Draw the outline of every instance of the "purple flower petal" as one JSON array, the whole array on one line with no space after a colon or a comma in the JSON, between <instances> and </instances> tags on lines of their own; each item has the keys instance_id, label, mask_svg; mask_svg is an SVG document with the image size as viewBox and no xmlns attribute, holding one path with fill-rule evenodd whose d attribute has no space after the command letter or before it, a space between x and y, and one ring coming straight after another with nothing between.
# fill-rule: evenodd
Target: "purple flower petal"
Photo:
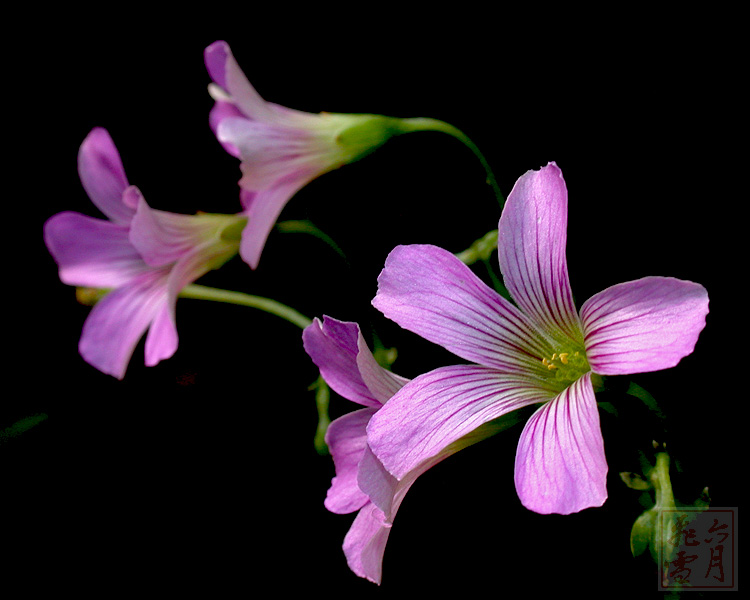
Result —
<instances>
[{"instance_id":1,"label":"purple flower petal","mask_svg":"<svg viewBox=\"0 0 750 600\"><path fill-rule=\"evenodd\" d=\"M126 284L139 274L147 270L147 267L128 239L128 227L107 221L72 212L61 212L52 217L44 224L44 238L48 249L59 266L60 280L69 285L98 288L114 288Z\"/></svg>"},{"instance_id":2,"label":"purple flower petal","mask_svg":"<svg viewBox=\"0 0 750 600\"><path fill-rule=\"evenodd\" d=\"M390 398L407 380L390 372L379 365L366 344L356 323L339 321L326 316L322 322L316 318L303 332L303 342L305 350L319 369L322 376L331 388L345 398L362 405L378 408Z\"/></svg>"},{"instance_id":3,"label":"purple flower petal","mask_svg":"<svg viewBox=\"0 0 750 600\"><path fill-rule=\"evenodd\" d=\"M347 414L334 420L329 426L326 432L326 442L330 450L334 463L336 473L327 494L325 505L329 511L340 514L354 512L370 501L368 497L359 487L357 481L359 464L367 446L366 435L366 426L376 409L372 408L365 408Z\"/></svg>"},{"instance_id":4,"label":"purple flower petal","mask_svg":"<svg viewBox=\"0 0 750 600\"><path fill-rule=\"evenodd\" d=\"M102 128L94 128L88 135L80 146L78 157L78 171L83 186L92 202L114 223L123 224L128 224L133 215L133 210L123 202L123 193L128 186L128 182L123 167L120 156L108 132Z\"/></svg>"},{"instance_id":5,"label":"purple flower petal","mask_svg":"<svg viewBox=\"0 0 750 600\"><path fill-rule=\"evenodd\" d=\"M517 492L524 506L533 511L544 514L554 513L569 514L591 507L601 506L607 498L606 483L607 465L605 456L597 406L589 373L578 380L533 414L527 423L521 435L517 451L515 469L515 480Z\"/></svg>"},{"instance_id":6,"label":"purple flower petal","mask_svg":"<svg viewBox=\"0 0 750 600\"><path fill-rule=\"evenodd\" d=\"M449 446L486 423L518 408L550 399L555 394L540 388L538 383L527 377L500 373L495 369L473 365L459 365L439 368L416 378L406 385L374 415L368 426L368 442L372 451L394 477L401 479L424 462L442 454Z\"/></svg>"},{"instance_id":7,"label":"purple flower petal","mask_svg":"<svg viewBox=\"0 0 750 600\"><path fill-rule=\"evenodd\" d=\"M215 136L217 135L220 123L225 119L234 118L243 116L233 103L223 101L216 101L209 113L209 124ZM222 146L228 153L236 158L241 158L240 152L238 148L230 142L226 142L219 140Z\"/></svg>"},{"instance_id":8,"label":"purple flower petal","mask_svg":"<svg viewBox=\"0 0 750 600\"><path fill-rule=\"evenodd\" d=\"M708 309L708 295L704 287L692 282L662 277L647 277L642 279L615 285L590 298L582 307L581 316L584 326L586 350L589 362L594 372L604 375L615 375L648 372L672 367L693 351L700 332L704 328Z\"/></svg>"},{"instance_id":9,"label":"purple flower petal","mask_svg":"<svg viewBox=\"0 0 750 600\"><path fill-rule=\"evenodd\" d=\"M297 127L287 127L235 117L226 117L220 122L216 134L220 142L238 150L242 161L241 165L242 177L239 183L243 189L259 191L270 187L290 173L304 171L316 176L335 167L337 157L330 157L332 150L336 151L336 146L329 139L322 139L318 131Z\"/></svg>"},{"instance_id":10,"label":"purple flower petal","mask_svg":"<svg viewBox=\"0 0 750 600\"><path fill-rule=\"evenodd\" d=\"M373 503L369 503L360 510L344 540L343 548L349 568L357 575L380 585L382 578L382 561L391 526L384 521L382 512Z\"/></svg>"},{"instance_id":11,"label":"purple flower petal","mask_svg":"<svg viewBox=\"0 0 750 600\"><path fill-rule=\"evenodd\" d=\"M539 367L541 358L552 353L526 316L486 285L464 264L452 254L438 247L426 245L397 246L388 256L385 267L379 277L377 295L371 303L386 316L405 328L467 360L507 372L523 373Z\"/></svg>"},{"instance_id":12,"label":"purple flower petal","mask_svg":"<svg viewBox=\"0 0 750 600\"><path fill-rule=\"evenodd\" d=\"M142 197L131 225L129 237L132 244L138 251L145 262L151 266L161 266L176 262L185 256L196 251L197 247L208 244L213 237L217 237L216 225L210 217L172 213L151 209Z\"/></svg>"},{"instance_id":13,"label":"purple flower petal","mask_svg":"<svg viewBox=\"0 0 750 600\"><path fill-rule=\"evenodd\" d=\"M498 257L505 284L518 306L542 329L553 334L563 333L574 340L581 340L581 326L574 304L569 281L565 251L567 230L567 190L559 168L552 163L538 171L529 171L518 180L509 195L499 223L498 238Z\"/></svg>"},{"instance_id":14,"label":"purple flower petal","mask_svg":"<svg viewBox=\"0 0 750 600\"><path fill-rule=\"evenodd\" d=\"M244 213L248 218L248 225L243 229L240 250L241 258L253 269L257 268L262 252L269 234L286 204L294 194L311 180L312 176L306 173L293 173L281 180L274 186L258 193L247 192L242 196L243 202L247 207Z\"/></svg>"},{"instance_id":15,"label":"purple flower petal","mask_svg":"<svg viewBox=\"0 0 750 600\"><path fill-rule=\"evenodd\" d=\"M83 358L90 364L103 372L122 379L136 346L148 327L163 308L167 300L166 281L169 272L165 270L152 270L135 279L129 284L112 291L102 298L93 308L85 322L79 344L79 350Z\"/></svg>"},{"instance_id":16,"label":"purple flower petal","mask_svg":"<svg viewBox=\"0 0 750 600\"><path fill-rule=\"evenodd\" d=\"M419 468L409 473L402 481L398 481L389 473L367 447L359 463L358 480L360 489L368 495L371 501L361 509L344 543L344 550L350 566L354 572L375 582L380 584L382 569L382 561L389 532L403 498L417 477L449 455L449 453L420 464Z\"/></svg>"},{"instance_id":17,"label":"purple flower petal","mask_svg":"<svg viewBox=\"0 0 750 600\"><path fill-rule=\"evenodd\" d=\"M174 299L168 296L163 305L154 317L147 333L144 353L146 366L154 366L162 360L170 358L177 350L179 339L176 325Z\"/></svg>"},{"instance_id":18,"label":"purple flower petal","mask_svg":"<svg viewBox=\"0 0 750 600\"><path fill-rule=\"evenodd\" d=\"M207 47L204 53L204 61L209 74L213 81L227 92L230 96L231 100L246 117L255 120L273 122L276 114L267 103L257 92L249 82L235 60L228 44L223 41L217 41Z\"/></svg>"}]
</instances>

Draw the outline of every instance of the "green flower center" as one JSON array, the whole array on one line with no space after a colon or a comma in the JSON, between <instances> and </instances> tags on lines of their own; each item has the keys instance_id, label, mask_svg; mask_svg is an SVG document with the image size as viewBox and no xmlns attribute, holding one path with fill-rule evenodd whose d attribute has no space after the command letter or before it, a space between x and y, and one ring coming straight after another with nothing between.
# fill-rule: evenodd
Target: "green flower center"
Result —
<instances>
[{"instance_id":1,"label":"green flower center","mask_svg":"<svg viewBox=\"0 0 750 600\"><path fill-rule=\"evenodd\" d=\"M542 359L542 366L546 369L545 378L554 383L555 387L561 390L565 388L587 373L591 370L590 366L586 357L585 351L572 349L556 353L552 353L551 357Z\"/></svg>"}]
</instances>

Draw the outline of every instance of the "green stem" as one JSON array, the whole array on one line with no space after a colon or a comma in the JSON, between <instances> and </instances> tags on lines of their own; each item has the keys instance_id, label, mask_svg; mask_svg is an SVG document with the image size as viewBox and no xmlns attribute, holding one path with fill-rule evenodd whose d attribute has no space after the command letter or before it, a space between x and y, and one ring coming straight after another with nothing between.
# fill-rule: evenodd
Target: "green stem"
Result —
<instances>
[{"instance_id":1,"label":"green stem","mask_svg":"<svg viewBox=\"0 0 750 600\"><path fill-rule=\"evenodd\" d=\"M322 231L309 220L289 220L277 222L276 226L277 230L286 233L303 233L313 235L328 245L348 264L348 259L342 250L333 239Z\"/></svg>"},{"instance_id":2,"label":"green stem","mask_svg":"<svg viewBox=\"0 0 750 600\"><path fill-rule=\"evenodd\" d=\"M225 290L194 284L185 287L180 294L181 297L215 301L234 304L258 309L280 317L294 324L303 329L310 325L312 321L297 311L275 300L233 291ZM314 440L315 448L319 454L328 454L328 449L325 440L325 433L330 422L328 408L330 397L330 390L322 376L309 388L315 391L316 407L318 415L318 423Z\"/></svg>"},{"instance_id":3,"label":"green stem","mask_svg":"<svg viewBox=\"0 0 750 600\"><path fill-rule=\"evenodd\" d=\"M316 382L309 388L315 391L315 395L316 407L318 415L318 422L314 439L314 445L318 454L323 455L329 454L330 451L325 440L325 436L327 429L330 424L329 410L330 396L330 389L321 375Z\"/></svg>"},{"instance_id":4,"label":"green stem","mask_svg":"<svg viewBox=\"0 0 750 600\"><path fill-rule=\"evenodd\" d=\"M656 463L654 468L649 477L654 485L656 496L655 504L657 508L664 509L675 509L675 502L672 490L671 481L669 470L670 458L668 453L664 452L660 452L656 454Z\"/></svg>"},{"instance_id":5,"label":"green stem","mask_svg":"<svg viewBox=\"0 0 750 600\"><path fill-rule=\"evenodd\" d=\"M470 149L480 161L487 175L487 183L492 187L502 210L505 199L498 185L494 175L486 159L479 149L466 134L457 128L450 124L436 119L418 117L416 118L408 118L399 120L399 127L404 133L418 131L436 131L445 133L452 136L460 141Z\"/></svg>"},{"instance_id":6,"label":"green stem","mask_svg":"<svg viewBox=\"0 0 750 600\"><path fill-rule=\"evenodd\" d=\"M662 412L656 400L649 392L639 385L634 382L630 382L626 393L641 400L659 419L665 419L665 416Z\"/></svg>"},{"instance_id":7,"label":"green stem","mask_svg":"<svg viewBox=\"0 0 750 600\"><path fill-rule=\"evenodd\" d=\"M282 318L294 324L303 329L311 324L312 320L291 308L277 301L270 299L238 292L219 289L195 284L191 284L185 287L180 293L180 297L215 301L239 305L259 309Z\"/></svg>"}]
</instances>

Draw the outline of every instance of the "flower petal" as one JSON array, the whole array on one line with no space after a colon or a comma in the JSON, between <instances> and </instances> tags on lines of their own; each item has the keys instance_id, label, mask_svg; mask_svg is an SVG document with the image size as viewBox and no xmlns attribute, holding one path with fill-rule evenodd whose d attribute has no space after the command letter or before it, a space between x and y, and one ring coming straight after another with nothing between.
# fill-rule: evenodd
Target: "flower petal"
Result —
<instances>
[{"instance_id":1,"label":"flower petal","mask_svg":"<svg viewBox=\"0 0 750 600\"><path fill-rule=\"evenodd\" d=\"M316 318L303 332L303 342L305 350L319 369L322 376L331 388L345 398L362 405L379 408L407 381L378 365L362 336L358 324L351 322L344 322L325 316L323 322Z\"/></svg>"},{"instance_id":2,"label":"flower petal","mask_svg":"<svg viewBox=\"0 0 750 600\"><path fill-rule=\"evenodd\" d=\"M357 575L380 585L382 578L382 565L384 553L391 527L389 523L385 522L381 511L373 503L369 503L360 510L344 540L343 549L350 569Z\"/></svg>"},{"instance_id":3,"label":"flower petal","mask_svg":"<svg viewBox=\"0 0 750 600\"><path fill-rule=\"evenodd\" d=\"M589 362L594 372L604 375L632 374L670 368L693 351L699 335L705 324L709 300L705 288L697 283L664 277L647 277L642 279L612 286L589 299L582 307L581 316L584 326L586 350Z\"/></svg>"},{"instance_id":4,"label":"flower petal","mask_svg":"<svg viewBox=\"0 0 750 600\"><path fill-rule=\"evenodd\" d=\"M131 244L128 237L128 228L105 220L91 217L73 212L62 212L51 217L44 225L44 239L48 249L59 266L60 280L69 285L99 288L114 288L127 284L138 274L148 270L140 255Z\"/></svg>"},{"instance_id":5,"label":"flower petal","mask_svg":"<svg viewBox=\"0 0 750 600\"><path fill-rule=\"evenodd\" d=\"M451 253L438 247L426 245L411 245L396 247L388 256L385 266L378 279L378 293L371 303L386 316L405 328L447 349L463 359L510 372L524 373L539 368L541 358L552 353L529 320L516 308L483 283L470 269Z\"/></svg>"},{"instance_id":6,"label":"flower petal","mask_svg":"<svg viewBox=\"0 0 750 600\"><path fill-rule=\"evenodd\" d=\"M123 193L128 186L128 182L123 167L120 156L108 132L102 128L94 128L88 135L80 147L78 157L78 171L83 186L92 202L112 221L119 224L128 224L133 215L133 210L123 202Z\"/></svg>"},{"instance_id":7,"label":"flower petal","mask_svg":"<svg viewBox=\"0 0 750 600\"><path fill-rule=\"evenodd\" d=\"M177 349L179 340L176 326L174 301L168 297L161 308L154 317L148 331L144 351L144 361L147 367L154 366L160 362L173 356Z\"/></svg>"},{"instance_id":8,"label":"flower petal","mask_svg":"<svg viewBox=\"0 0 750 600\"><path fill-rule=\"evenodd\" d=\"M224 119L242 117L242 113L237 109L235 105L229 102L223 101L216 101L209 113L209 124L211 129L218 138L218 129L220 124ZM224 142L219 139L222 146L228 153L236 158L241 158L240 150L230 142Z\"/></svg>"},{"instance_id":9,"label":"flower petal","mask_svg":"<svg viewBox=\"0 0 750 600\"><path fill-rule=\"evenodd\" d=\"M606 483L607 465L605 456L597 406L589 374L586 374L534 413L528 421L520 437L515 464L515 480L517 492L524 506L536 512L546 514L552 513L569 514L591 507L601 506L607 498Z\"/></svg>"},{"instance_id":10,"label":"flower petal","mask_svg":"<svg viewBox=\"0 0 750 600\"><path fill-rule=\"evenodd\" d=\"M330 450L335 466L335 476L332 480L325 502L325 506L329 511L340 514L349 513L359 509L369 501L368 497L359 487L357 481L359 464L367 446L366 435L366 426L376 409L372 408L365 408L344 415L331 422L326 432L326 442Z\"/></svg>"},{"instance_id":11,"label":"flower petal","mask_svg":"<svg viewBox=\"0 0 750 600\"><path fill-rule=\"evenodd\" d=\"M223 41L216 41L205 49L204 56L205 65L212 80L229 94L232 100L244 115L254 120L273 122L275 118L275 113L249 82L237 63L227 43Z\"/></svg>"},{"instance_id":12,"label":"flower petal","mask_svg":"<svg viewBox=\"0 0 750 600\"><path fill-rule=\"evenodd\" d=\"M221 143L237 150L242 161L241 165L242 177L239 185L244 189L258 191L271 187L275 182L289 174L303 170L314 177L332 169L344 161L342 152L320 127L314 129L308 128L279 126L261 122L251 121L244 118L226 117L219 123L216 134Z\"/></svg>"},{"instance_id":13,"label":"flower petal","mask_svg":"<svg viewBox=\"0 0 750 600\"><path fill-rule=\"evenodd\" d=\"M505 284L519 307L540 327L558 338L560 331L568 337L581 342L581 326L574 304L569 281L566 256L567 216L567 191L560 169L553 163L538 171L530 171L520 177L509 195L499 223L498 238L498 257Z\"/></svg>"},{"instance_id":14,"label":"flower petal","mask_svg":"<svg viewBox=\"0 0 750 600\"><path fill-rule=\"evenodd\" d=\"M181 290L198 279L212 269L223 263L237 252L236 243L225 242L217 236L202 243L197 239L192 241L197 245L191 247L187 247L176 262L161 268L168 269L168 276L165 283L165 297L160 311L155 315L153 323L146 340L145 353L146 366L152 366L164 359L171 357L177 349L178 341L175 312L177 299ZM177 239L183 234L200 236L202 229L210 230L213 226L202 224L186 224L189 219L201 219L201 216L175 215L160 213L167 222L173 220L178 224ZM192 228L197 230L191 233Z\"/></svg>"},{"instance_id":15,"label":"flower petal","mask_svg":"<svg viewBox=\"0 0 750 600\"><path fill-rule=\"evenodd\" d=\"M143 334L167 301L166 280L168 274L166 270L152 270L133 280L130 284L112 291L102 298L93 308L85 322L79 344L79 351L87 362L101 371L122 379L135 348Z\"/></svg>"},{"instance_id":16,"label":"flower petal","mask_svg":"<svg viewBox=\"0 0 750 600\"><path fill-rule=\"evenodd\" d=\"M248 217L248 222L242 233L240 252L241 257L252 269L256 269L269 234L286 204L295 194L311 180L312 176L306 173L293 173L278 182L272 187L259 192L241 191L242 204L246 207L243 214Z\"/></svg>"},{"instance_id":17,"label":"flower petal","mask_svg":"<svg viewBox=\"0 0 750 600\"><path fill-rule=\"evenodd\" d=\"M360 489L368 495L371 501L363 507L345 539L344 548L350 567L355 573L376 583L380 583L382 571L382 561L389 532L403 498L417 477L449 455L448 453L420 464L418 468L410 472L401 482L388 473L369 448L366 448L359 465L358 474L358 482Z\"/></svg>"},{"instance_id":18,"label":"flower petal","mask_svg":"<svg viewBox=\"0 0 750 600\"><path fill-rule=\"evenodd\" d=\"M374 454L394 477L401 479L424 462L442 454L446 448L486 423L520 407L547 400L555 394L539 388L537 383L523 376L503 374L491 368L473 365L456 365L437 369L416 378L406 385L374 415L368 426L368 443Z\"/></svg>"}]
</instances>

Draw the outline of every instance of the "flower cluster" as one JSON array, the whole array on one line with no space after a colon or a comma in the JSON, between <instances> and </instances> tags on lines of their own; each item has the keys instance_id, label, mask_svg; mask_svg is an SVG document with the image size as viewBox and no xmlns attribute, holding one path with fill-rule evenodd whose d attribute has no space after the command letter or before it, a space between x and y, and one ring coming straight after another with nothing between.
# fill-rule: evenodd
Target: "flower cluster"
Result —
<instances>
[{"instance_id":1,"label":"flower cluster","mask_svg":"<svg viewBox=\"0 0 750 600\"><path fill-rule=\"evenodd\" d=\"M357 323L326 317L301 319L303 346L328 387L360 407L331 422L324 437L336 470L324 504L333 514L357 513L342 548L353 573L381 584L383 558L389 533L404 496L421 474L460 450L503 430L502 419L524 407L534 408L518 439L513 480L522 505L538 513L568 514L603 505L607 498L607 462L596 397L605 378L668 369L693 352L708 312L708 292L696 282L651 276L611 286L575 307L566 258L568 195L560 167L552 163L521 175L506 200L494 236L500 270L507 297L487 286L458 255L433 245L401 245L389 252L371 304L388 320L455 355L457 364L440 367L407 380L377 361ZM145 364L152 365L175 354L178 343L175 313L176 298L208 271L219 268L237 254L255 270L270 232L288 201L302 188L320 175L366 156L397 134L435 128L467 141L454 127L429 119L403 119L365 114L310 114L265 101L252 87L224 41L205 49L205 64L212 82L208 89L215 102L207 120L221 146L240 161L239 202L237 214L175 214L150 208L137 188L128 183L117 149L105 129L94 128L79 148L79 174L85 191L106 220L68 211L52 216L45 225L44 238L64 283L102 293L84 324L79 347L83 359L103 372L123 379L134 350L145 333Z\"/></svg>"},{"instance_id":2,"label":"flower cluster","mask_svg":"<svg viewBox=\"0 0 750 600\"><path fill-rule=\"evenodd\" d=\"M481 439L482 428L524 406L538 405L520 435L515 465L515 482L518 495L525 507L540 513L572 513L605 503L607 466L595 394L601 376L641 373L669 368L693 351L708 311L707 291L697 283L662 277L650 277L615 285L588 299L577 312L570 287L565 252L567 228L567 190L559 168L552 164L522 176L511 191L498 226L498 249L501 272L515 305L487 286L466 265L448 251L429 245L399 246L391 252L382 271L373 305L392 321L472 363L438 368L405 383L371 414L359 414L358 431L358 487L378 510L380 520L390 526L401 498L416 476L473 440ZM380 563L374 564L374 545L381 554L385 539L382 528L370 531L370 543L348 547L349 563L357 573L379 583ZM305 347L334 389L364 379L353 363L333 370L318 346ZM334 443L331 449L338 471L351 482L352 455ZM338 337L328 334L340 347L363 352L362 344L348 346ZM362 535L359 515L349 536ZM308 337L322 335L316 323ZM340 394L356 402L357 398L345 389Z\"/></svg>"}]
</instances>

